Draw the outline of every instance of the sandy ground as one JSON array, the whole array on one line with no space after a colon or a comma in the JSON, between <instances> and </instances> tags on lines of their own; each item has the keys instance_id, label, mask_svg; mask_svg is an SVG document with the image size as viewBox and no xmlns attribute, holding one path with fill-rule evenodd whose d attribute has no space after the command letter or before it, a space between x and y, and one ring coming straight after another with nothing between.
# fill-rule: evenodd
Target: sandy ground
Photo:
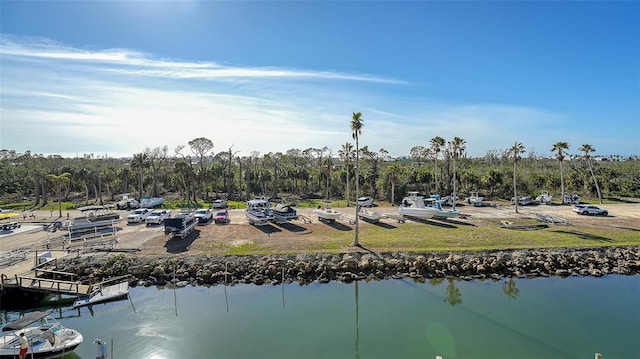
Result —
<instances>
[{"instance_id":1,"label":"sandy ground","mask_svg":"<svg viewBox=\"0 0 640 359\"><path fill-rule=\"evenodd\" d=\"M255 227L248 224L244 211L231 209L229 224L213 224L199 225L193 233L185 239L169 239L164 235L163 226L147 226L143 224L128 225L125 219L118 224L118 249L139 249L141 254L157 255L170 254L200 254L218 247L237 246L249 243L260 243L276 251L305 249L310 247L315 242L321 242L328 231L338 231L351 230L354 226L347 221L339 221L334 224L321 223L310 209L300 209L299 213L310 219L310 223L299 220L281 225L271 225ZM513 206L481 207L457 206L461 213L469 217L455 220L461 222L468 221L477 226L491 226L503 220L514 221L530 218L536 218L536 214L546 214L567 220L570 224L588 227L606 225L640 232L640 202L627 204L611 204L600 206L609 210L610 215L606 217L594 216L581 216L571 211L572 206L550 205L534 205L519 207L519 214L515 213ZM21 223L21 228L10 231L0 231L0 253L16 250L42 250L46 241L62 236L60 232L52 233L43 231L43 224L52 222L58 218L57 211L35 211L32 216L24 220L22 216L1 220L0 224L15 221ZM383 225L397 227L421 224L410 221L402 224L393 219L387 218L380 221ZM380 213L397 214L397 207L374 207ZM346 217L355 218L355 207L339 208ZM71 217L80 216L80 211L68 211ZM126 218L128 211L120 211L122 218ZM361 226L371 226L372 224L361 221ZM66 218L66 210L62 218Z\"/></svg>"}]
</instances>

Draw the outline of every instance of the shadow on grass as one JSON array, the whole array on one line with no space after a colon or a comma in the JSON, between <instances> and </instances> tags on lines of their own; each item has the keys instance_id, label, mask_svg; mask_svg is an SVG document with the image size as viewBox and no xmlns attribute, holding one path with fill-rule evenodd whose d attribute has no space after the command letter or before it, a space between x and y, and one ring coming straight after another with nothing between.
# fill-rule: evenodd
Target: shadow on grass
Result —
<instances>
[{"instance_id":1,"label":"shadow on grass","mask_svg":"<svg viewBox=\"0 0 640 359\"><path fill-rule=\"evenodd\" d=\"M435 217L432 219L439 221L443 223L459 225L475 227L477 227L475 224L471 223L448 218L435 218Z\"/></svg>"},{"instance_id":2,"label":"shadow on grass","mask_svg":"<svg viewBox=\"0 0 640 359\"><path fill-rule=\"evenodd\" d=\"M337 230L344 231L350 231L354 229L350 227L337 221L330 221L320 220L320 222L326 224L331 227Z\"/></svg>"},{"instance_id":3,"label":"shadow on grass","mask_svg":"<svg viewBox=\"0 0 640 359\"><path fill-rule=\"evenodd\" d=\"M308 229L293 223L289 222L285 223L283 223L277 224L281 227L291 232L298 233L304 232L308 231Z\"/></svg>"},{"instance_id":4,"label":"shadow on grass","mask_svg":"<svg viewBox=\"0 0 640 359\"><path fill-rule=\"evenodd\" d=\"M614 202L616 202L628 204L635 204L639 203L637 199L632 199L613 197L605 197L604 199Z\"/></svg>"},{"instance_id":5,"label":"shadow on grass","mask_svg":"<svg viewBox=\"0 0 640 359\"><path fill-rule=\"evenodd\" d=\"M573 235L581 239L602 242L613 242L613 240L612 239L596 235L576 231L558 230L554 230L553 233L568 234Z\"/></svg>"},{"instance_id":6,"label":"shadow on grass","mask_svg":"<svg viewBox=\"0 0 640 359\"><path fill-rule=\"evenodd\" d=\"M380 227L387 229L395 229L398 227L393 225L379 221L377 222L368 222Z\"/></svg>"},{"instance_id":7,"label":"shadow on grass","mask_svg":"<svg viewBox=\"0 0 640 359\"><path fill-rule=\"evenodd\" d=\"M408 218L415 222L430 225L436 226L444 228L457 228L456 226L446 223L430 220L421 219L417 218L409 217Z\"/></svg>"},{"instance_id":8,"label":"shadow on grass","mask_svg":"<svg viewBox=\"0 0 640 359\"><path fill-rule=\"evenodd\" d=\"M168 253L180 253L188 251L191 245L194 241L200 237L200 230L193 230L187 237L183 238L179 238L175 237L171 239L167 240L164 246L167 250Z\"/></svg>"},{"instance_id":9,"label":"shadow on grass","mask_svg":"<svg viewBox=\"0 0 640 359\"><path fill-rule=\"evenodd\" d=\"M282 230L281 229L276 227L269 223L269 224L262 225L258 226L253 226L258 229L265 234L269 235L275 233L282 232Z\"/></svg>"}]
</instances>

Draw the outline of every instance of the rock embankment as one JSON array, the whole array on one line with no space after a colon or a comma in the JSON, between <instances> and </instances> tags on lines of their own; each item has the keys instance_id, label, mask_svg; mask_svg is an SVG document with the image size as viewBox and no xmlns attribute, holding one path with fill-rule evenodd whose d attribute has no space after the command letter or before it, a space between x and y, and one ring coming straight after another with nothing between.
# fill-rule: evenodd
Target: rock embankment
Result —
<instances>
[{"instance_id":1,"label":"rock embankment","mask_svg":"<svg viewBox=\"0 0 640 359\"><path fill-rule=\"evenodd\" d=\"M131 285L164 285L171 282L181 285L209 285L250 283L259 285L297 282L301 284L336 281L349 282L356 280L381 280L399 278L413 278L417 280L438 277L456 277L466 280L511 277L524 278L550 276L601 276L609 274L640 274L640 247L603 247L579 249L541 249L486 252L422 253L370 253L243 256L196 256L174 257L148 257L122 254L103 257L77 257L58 263L59 270L77 273L82 281L87 281L91 275L96 281L116 276L131 275Z\"/></svg>"}]
</instances>

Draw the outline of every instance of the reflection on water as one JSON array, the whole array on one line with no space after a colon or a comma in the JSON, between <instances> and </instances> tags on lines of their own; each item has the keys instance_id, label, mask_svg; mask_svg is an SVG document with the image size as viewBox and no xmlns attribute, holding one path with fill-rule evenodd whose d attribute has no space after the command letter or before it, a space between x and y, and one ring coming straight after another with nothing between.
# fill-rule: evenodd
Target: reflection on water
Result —
<instances>
[{"instance_id":1,"label":"reflection on water","mask_svg":"<svg viewBox=\"0 0 640 359\"><path fill-rule=\"evenodd\" d=\"M640 357L640 277L610 276L602 278L567 278L509 279L498 281L463 281L452 279L436 279L425 281L397 280L370 282L266 286L247 285L173 288L131 288L131 300L95 305L92 316L87 307L80 310L63 307L56 309L64 325L80 330L86 339L76 352L83 358L95 358L96 350L93 339L114 340L114 358L178 358L187 353L196 358L337 358L341 357L370 358L434 358L438 355L448 358L593 358L596 352L604 353L604 358L625 358ZM18 316L18 312L2 312L3 323Z\"/></svg>"}]
</instances>

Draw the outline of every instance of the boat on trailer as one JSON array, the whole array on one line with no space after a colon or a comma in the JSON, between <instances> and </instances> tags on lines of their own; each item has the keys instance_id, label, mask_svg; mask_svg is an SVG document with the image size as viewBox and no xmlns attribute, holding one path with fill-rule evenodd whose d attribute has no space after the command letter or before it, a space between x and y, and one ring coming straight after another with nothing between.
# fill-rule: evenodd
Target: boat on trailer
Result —
<instances>
[{"instance_id":1,"label":"boat on trailer","mask_svg":"<svg viewBox=\"0 0 640 359\"><path fill-rule=\"evenodd\" d=\"M369 221L375 222L379 220L385 216L382 213L362 207L359 208L358 216L363 219Z\"/></svg>"},{"instance_id":2,"label":"boat on trailer","mask_svg":"<svg viewBox=\"0 0 640 359\"><path fill-rule=\"evenodd\" d=\"M270 202L265 198L257 198L246 202L247 206L245 214L250 224L258 226L265 225L269 224L269 222L275 219L273 211L270 207Z\"/></svg>"},{"instance_id":3,"label":"boat on trailer","mask_svg":"<svg viewBox=\"0 0 640 359\"><path fill-rule=\"evenodd\" d=\"M319 220L323 220L333 222L338 219L342 216L342 212L337 210L332 209L332 201L328 201L324 200L318 208L313 210L313 213L316 214Z\"/></svg>"},{"instance_id":4,"label":"boat on trailer","mask_svg":"<svg viewBox=\"0 0 640 359\"><path fill-rule=\"evenodd\" d=\"M193 230L198 223L198 221L194 214L190 212L180 212L173 218L169 218L164 220L164 227L165 235L171 235L171 237L179 237L182 239L188 236Z\"/></svg>"},{"instance_id":5,"label":"boat on trailer","mask_svg":"<svg viewBox=\"0 0 640 359\"><path fill-rule=\"evenodd\" d=\"M25 315L22 317L7 324L2 329L2 337L0 340L0 359L18 358L20 350L20 334L24 334L29 344L27 352L26 358L60 358L74 351L83 341L83 337L81 333L73 329L66 328L53 317L50 312L35 311Z\"/></svg>"},{"instance_id":6,"label":"boat on trailer","mask_svg":"<svg viewBox=\"0 0 640 359\"><path fill-rule=\"evenodd\" d=\"M399 207L398 211L400 215L404 216L413 217L421 219L430 219L435 215L437 211L435 208L427 207L424 202L424 196L419 196L417 191L411 191L402 201Z\"/></svg>"},{"instance_id":7,"label":"boat on trailer","mask_svg":"<svg viewBox=\"0 0 640 359\"><path fill-rule=\"evenodd\" d=\"M297 219L299 218L295 204L290 204L278 203L272 209L275 220L279 222L285 222Z\"/></svg>"},{"instance_id":8,"label":"boat on trailer","mask_svg":"<svg viewBox=\"0 0 640 359\"><path fill-rule=\"evenodd\" d=\"M439 218L451 218L459 216L459 211L451 209L448 210L443 208L442 204L446 201L438 195L432 195L429 199L430 203L428 207L436 209L436 214L435 212L434 217Z\"/></svg>"},{"instance_id":9,"label":"boat on trailer","mask_svg":"<svg viewBox=\"0 0 640 359\"><path fill-rule=\"evenodd\" d=\"M471 192L470 196L465 199L465 200L469 205L476 206L482 206L482 202L484 199L484 197L480 196L478 192L476 191L472 192Z\"/></svg>"},{"instance_id":10,"label":"boat on trailer","mask_svg":"<svg viewBox=\"0 0 640 359\"><path fill-rule=\"evenodd\" d=\"M540 195L536 197L536 201L540 204L544 204L546 205L551 204L553 197L548 191L542 191Z\"/></svg>"}]
</instances>

